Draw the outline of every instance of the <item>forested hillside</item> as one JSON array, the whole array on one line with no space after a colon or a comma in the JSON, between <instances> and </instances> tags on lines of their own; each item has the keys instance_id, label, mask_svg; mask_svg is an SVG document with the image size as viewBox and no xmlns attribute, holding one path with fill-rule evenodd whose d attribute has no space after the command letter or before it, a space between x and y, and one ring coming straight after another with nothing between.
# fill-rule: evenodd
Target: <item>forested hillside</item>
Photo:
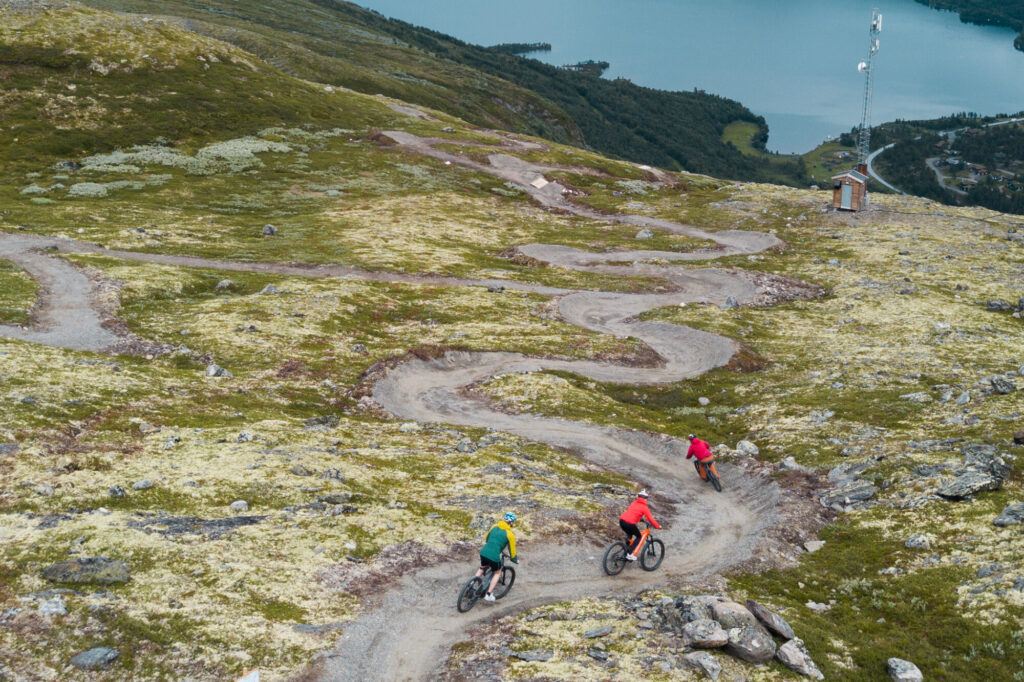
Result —
<instances>
[{"instance_id":1,"label":"forested hillside","mask_svg":"<svg viewBox=\"0 0 1024 682\"><path fill-rule=\"evenodd\" d=\"M380 93L448 112L482 126L499 127L583 146L637 162L740 179L808 183L801 161L744 155L720 138L727 124L738 121L752 122L759 128L758 141L768 138L765 121L736 101L703 92L667 92L638 86L624 79L611 81L466 43L446 35L387 18L351 3L332 0L261 0L242 5L230 0L171 0L157 4L144 0L87 0L90 5L104 9L181 17L187 28L235 44L292 75L372 94Z\"/></svg>"},{"instance_id":2,"label":"forested hillside","mask_svg":"<svg viewBox=\"0 0 1024 682\"><path fill-rule=\"evenodd\" d=\"M1024 51L1024 0L915 0L934 8L957 11L964 22L985 25L1007 26L1020 32L1013 44L1019 50Z\"/></svg>"}]
</instances>

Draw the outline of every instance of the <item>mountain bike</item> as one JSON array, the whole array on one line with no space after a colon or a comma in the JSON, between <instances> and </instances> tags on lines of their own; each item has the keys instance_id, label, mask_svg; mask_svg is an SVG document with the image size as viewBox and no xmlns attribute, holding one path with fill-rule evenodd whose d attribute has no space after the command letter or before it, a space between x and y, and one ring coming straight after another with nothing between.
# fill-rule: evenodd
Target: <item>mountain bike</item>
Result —
<instances>
[{"instance_id":1,"label":"mountain bike","mask_svg":"<svg viewBox=\"0 0 1024 682\"><path fill-rule=\"evenodd\" d=\"M657 569L664 559L665 547L661 540L651 537L650 525L644 522L644 527L635 549L637 562L644 571L653 571ZM633 563L626 559L628 537L627 541L615 541L607 548L602 561L603 569L607 575L613 576L622 572L628 563Z\"/></svg>"},{"instance_id":2,"label":"mountain bike","mask_svg":"<svg viewBox=\"0 0 1024 682\"><path fill-rule=\"evenodd\" d=\"M694 463L697 471L702 480L711 482L716 491L722 492L722 487L718 473L713 460L706 463L698 461Z\"/></svg>"},{"instance_id":3,"label":"mountain bike","mask_svg":"<svg viewBox=\"0 0 1024 682\"><path fill-rule=\"evenodd\" d=\"M475 576L468 581L460 592L457 601L457 609L461 614L469 611L486 593L494 573L493 569L488 568L482 576ZM513 567L506 565L505 560L511 557L504 551L501 555L501 575L493 593L494 599L501 599L507 595L515 581L516 573Z\"/></svg>"}]
</instances>

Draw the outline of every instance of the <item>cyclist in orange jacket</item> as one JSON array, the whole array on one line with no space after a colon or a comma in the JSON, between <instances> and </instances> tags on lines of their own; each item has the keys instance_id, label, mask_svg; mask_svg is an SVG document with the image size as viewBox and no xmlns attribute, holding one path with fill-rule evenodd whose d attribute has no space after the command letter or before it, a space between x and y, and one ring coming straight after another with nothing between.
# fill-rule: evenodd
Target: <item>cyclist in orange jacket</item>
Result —
<instances>
[{"instance_id":1,"label":"cyclist in orange jacket","mask_svg":"<svg viewBox=\"0 0 1024 682\"><path fill-rule=\"evenodd\" d=\"M707 466L714 462L714 457L707 442L698 438L693 434L689 434L688 438L691 442L685 459L695 458L695 467L702 480L707 480L707 475L704 467L700 466L701 463Z\"/></svg>"},{"instance_id":2,"label":"cyclist in orange jacket","mask_svg":"<svg viewBox=\"0 0 1024 682\"><path fill-rule=\"evenodd\" d=\"M641 535L637 525L642 518L658 530L662 528L651 515L647 502L649 495L645 488L638 492L637 497L620 517L619 522L620 526L627 536L627 549L633 548ZM637 556L631 551L626 554L626 560L635 561Z\"/></svg>"}]
</instances>

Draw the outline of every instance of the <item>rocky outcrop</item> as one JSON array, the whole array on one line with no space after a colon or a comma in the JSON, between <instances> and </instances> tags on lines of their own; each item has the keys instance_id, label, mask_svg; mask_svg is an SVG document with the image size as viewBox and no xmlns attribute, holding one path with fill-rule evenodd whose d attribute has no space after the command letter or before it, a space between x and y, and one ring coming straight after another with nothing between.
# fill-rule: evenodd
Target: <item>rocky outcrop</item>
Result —
<instances>
[{"instance_id":1,"label":"rocky outcrop","mask_svg":"<svg viewBox=\"0 0 1024 682\"><path fill-rule=\"evenodd\" d=\"M993 520L994 525L1004 527L1019 524L1024 524L1024 502L1018 502L1005 507L1001 514Z\"/></svg>"},{"instance_id":2,"label":"rocky outcrop","mask_svg":"<svg viewBox=\"0 0 1024 682\"><path fill-rule=\"evenodd\" d=\"M975 470L965 470L955 478L941 487L936 493L941 497L952 500L963 500L981 492L998 490L1002 485L1002 480L987 473Z\"/></svg>"},{"instance_id":3,"label":"rocky outcrop","mask_svg":"<svg viewBox=\"0 0 1024 682\"><path fill-rule=\"evenodd\" d=\"M710 604L713 617L724 629L753 627L758 629L761 627L753 613L742 605L734 601L726 599L718 599Z\"/></svg>"},{"instance_id":4,"label":"rocky outcrop","mask_svg":"<svg viewBox=\"0 0 1024 682\"><path fill-rule=\"evenodd\" d=\"M705 651L698 651L686 655L684 658L686 665L703 672L706 676L712 680L717 680L722 670L722 666L713 655Z\"/></svg>"},{"instance_id":5,"label":"rocky outcrop","mask_svg":"<svg viewBox=\"0 0 1024 682\"><path fill-rule=\"evenodd\" d=\"M102 670L106 669L118 658L119 654L117 650L107 647L97 647L78 654L71 659L71 664L81 669L88 670Z\"/></svg>"}]
</instances>

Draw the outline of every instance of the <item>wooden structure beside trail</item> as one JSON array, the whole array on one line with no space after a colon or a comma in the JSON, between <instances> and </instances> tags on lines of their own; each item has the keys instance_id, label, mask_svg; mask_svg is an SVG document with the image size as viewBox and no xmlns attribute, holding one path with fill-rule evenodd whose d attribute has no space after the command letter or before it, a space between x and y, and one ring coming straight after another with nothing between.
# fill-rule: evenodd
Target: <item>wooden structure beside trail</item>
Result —
<instances>
[{"instance_id":1,"label":"wooden structure beside trail","mask_svg":"<svg viewBox=\"0 0 1024 682\"><path fill-rule=\"evenodd\" d=\"M867 184L868 178L865 172L861 171L862 166L858 166L858 169L846 171L837 175L833 176L833 194L832 205L835 210L859 211L867 207L868 201Z\"/></svg>"}]
</instances>

